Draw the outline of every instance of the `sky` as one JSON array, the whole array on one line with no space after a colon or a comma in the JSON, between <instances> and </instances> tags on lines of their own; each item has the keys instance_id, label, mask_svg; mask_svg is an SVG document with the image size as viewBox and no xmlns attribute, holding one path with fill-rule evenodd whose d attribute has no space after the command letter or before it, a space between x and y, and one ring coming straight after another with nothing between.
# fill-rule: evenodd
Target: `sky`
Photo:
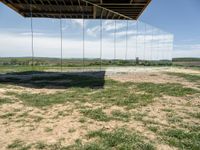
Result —
<instances>
[{"instance_id":1,"label":"sky","mask_svg":"<svg viewBox=\"0 0 200 150\"><path fill-rule=\"evenodd\" d=\"M195 57L200 57L200 18L199 13L200 15L200 0L152 0L151 4L150 4L140 18L140 20L170 32L174 34L174 51L173 56L176 57L182 56Z\"/></svg>"},{"instance_id":2,"label":"sky","mask_svg":"<svg viewBox=\"0 0 200 150\"><path fill-rule=\"evenodd\" d=\"M128 21L128 31L127 29L127 21L116 21L116 45L114 45L114 32L115 30L114 21L110 20L103 20L102 25L103 36L102 43L102 58L112 59L114 57L114 52L116 49L116 58L123 59L125 58L130 59L137 57L145 59L171 59L171 57L200 57L200 21L199 17L200 11L200 0L153 0L138 20L138 24L134 21ZM23 57L31 55L31 41L30 18L24 18L1 3L0 4L0 57ZM60 33L60 19L33 19L34 43L34 56L43 57L59 57L61 44ZM63 48L63 57L70 58L82 57L83 51L83 20L73 19L66 20L62 20ZM100 20L91 21L85 20L84 28L85 38L85 57L92 58L98 58L100 54Z\"/></svg>"}]
</instances>

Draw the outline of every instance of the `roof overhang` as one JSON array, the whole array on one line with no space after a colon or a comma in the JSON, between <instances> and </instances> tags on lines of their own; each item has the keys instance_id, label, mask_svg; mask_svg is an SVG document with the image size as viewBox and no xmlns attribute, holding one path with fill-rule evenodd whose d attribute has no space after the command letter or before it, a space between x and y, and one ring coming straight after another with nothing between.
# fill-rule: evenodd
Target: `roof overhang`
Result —
<instances>
[{"instance_id":1,"label":"roof overhang","mask_svg":"<svg viewBox=\"0 0 200 150\"><path fill-rule=\"evenodd\" d=\"M6 5L20 14L25 17L29 17L48 18L73 18L98 19L130 19L137 20L142 13L151 1L152 0L0 0L2 2Z\"/></svg>"}]
</instances>

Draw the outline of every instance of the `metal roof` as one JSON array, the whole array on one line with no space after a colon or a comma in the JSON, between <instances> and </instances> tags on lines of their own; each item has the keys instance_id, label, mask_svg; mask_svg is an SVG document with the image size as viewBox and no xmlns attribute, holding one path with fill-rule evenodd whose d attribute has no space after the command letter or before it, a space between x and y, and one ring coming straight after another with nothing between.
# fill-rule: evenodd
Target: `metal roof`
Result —
<instances>
[{"instance_id":1,"label":"metal roof","mask_svg":"<svg viewBox=\"0 0 200 150\"><path fill-rule=\"evenodd\" d=\"M0 0L3 3L20 14L25 17L29 17L48 18L75 18L96 19L132 19L137 20L138 18L149 4L151 0Z\"/></svg>"}]
</instances>

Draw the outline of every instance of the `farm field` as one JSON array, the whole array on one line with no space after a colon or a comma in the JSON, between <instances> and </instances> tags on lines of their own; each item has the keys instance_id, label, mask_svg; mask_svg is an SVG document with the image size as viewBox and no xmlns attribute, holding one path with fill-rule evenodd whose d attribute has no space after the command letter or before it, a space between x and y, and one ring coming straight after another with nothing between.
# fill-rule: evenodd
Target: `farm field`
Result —
<instances>
[{"instance_id":1,"label":"farm field","mask_svg":"<svg viewBox=\"0 0 200 150\"><path fill-rule=\"evenodd\" d=\"M132 66L128 67L104 67L100 70L99 68L85 69L83 73L81 69L72 70L74 72L66 72L65 67L61 73L59 67L51 68L42 68L34 72L30 72L31 68L25 69L21 67L14 72L5 67L1 67L0 82L0 141L1 149L16 150L42 149L47 150L89 150L122 149L130 150L135 149L147 150L152 149L167 149L200 149L200 70L180 67L136 67Z\"/></svg>"},{"instance_id":2,"label":"farm field","mask_svg":"<svg viewBox=\"0 0 200 150\"><path fill-rule=\"evenodd\" d=\"M179 66L190 67L194 67L199 68L200 66L200 59L198 58L174 58L173 60L173 64Z\"/></svg>"}]
</instances>

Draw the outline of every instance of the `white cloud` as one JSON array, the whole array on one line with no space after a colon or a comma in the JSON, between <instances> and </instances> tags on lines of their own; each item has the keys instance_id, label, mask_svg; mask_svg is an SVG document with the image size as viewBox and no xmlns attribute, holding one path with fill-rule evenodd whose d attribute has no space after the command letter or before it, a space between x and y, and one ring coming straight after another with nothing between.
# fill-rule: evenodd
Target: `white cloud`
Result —
<instances>
[{"instance_id":1,"label":"white cloud","mask_svg":"<svg viewBox=\"0 0 200 150\"><path fill-rule=\"evenodd\" d=\"M171 44L170 39L164 43L161 43L162 41L159 36L155 38L153 42L152 37L147 35L148 36L138 36L136 44L136 36L129 36L128 45L128 59L135 59L136 55L142 59L170 59L171 49ZM0 44L1 46L0 53L2 57L31 56L31 36L28 34L16 34L4 33L0 35ZM43 35L34 37L34 50L35 56L42 57L60 57L60 36L50 36L45 34ZM73 39L69 38L63 38L63 56L67 58L81 58L82 54L83 46L82 48L83 41L79 39ZM93 40L87 39L85 41L85 51L86 57L93 58L98 58L100 53L100 39ZM114 54L114 42L113 37L109 39L105 37L103 40L103 58L112 59ZM117 58L120 59L124 59L126 50L126 43L125 39L117 38L116 44ZM156 42L160 39L160 43Z\"/></svg>"},{"instance_id":2,"label":"white cloud","mask_svg":"<svg viewBox=\"0 0 200 150\"><path fill-rule=\"evenodd\" d=\"M88 28L86 32L89 36L96 37L100 31L100 28L97 26L96 26L92 28Z\"/></svg>"},{"instance_id":3,"label":"white cloud","mask_svg":"<svg viewBox=\"0 0 200 150\"><path fill-rule=\"evenodd\" d=\"M185 44L181 45L176 45L174 46L173 57L200 57L200 44Z\"/></svg>"},{"instance_id":4,"label":"white cloud","mask_svg":"<svg viewBox=\"0 0 200 150\"><path fill-rule=\"evenodd\" d=\"M187 51L192 49L193 50L199 50L200 52L200 44L183 44L179 45L176 45L174 46L177 51L181 51L179 50L183 51L183 50Z\"/></svg>"},{"instance_id":5,"label":"white cloud","mask_svg":"<svg viewBox=\"0 0 200 150\"><path fill-rule=\"evenodd\" d=\"M81 27L83 26L83 20L81 19L71 19L71 23L77 25Z\"/></svg>"},{"instance_id":6,"label":"white cloud","mask_svg":"<svg viewBox=\"0 0 200 150\"><path fill-rule=\"evenodd\" d=\"M157 29L147 25L146 32L140 28L136 32L136 22L129 21L128 40L128 58L133 59L137 56L143 59L170 59L173 46L173 36L160 31ZM81 58L82 56L83 43L82 39L83 19L71 19L69 20L63 20L63 38L63 56L67 58ZM21 31L13 32L1 32L0 39L0 43L1 47L0 52L1 56L7 57L8 56L31 56L31 32L19 32ZM34 46L35 56L48 57L60 57L60 45L61 41L59 32L57 33L53 32L49 33L45 31L44 33L39 30L34 32ZM99 37L100 33L100 26L99 21L93 21L85 20L85 49L86 57L95 58L99 57L100 51L100 41ZM115 25L113 20L102 20L103 26L103 58L113 58L114 48L114 35ZM125 57L126 49L126 21L117 21L116 28L116 44L117 58L123 59Z\"/></svg>"},{"instance_id":7,"label":"white cloud","mask_svg":"<svg viewBox=\"0 0 200 150\"><path fill-rule=\"evenodd\" d=\"M83 19L70 19L70 22L72 26L80 27L83 28ZM84 20L84 26L86 27L88 24L88 20ZM67 21L66 20L66 22L67 22Z\"/></svg>"},{"instance_id":8,"label":"white cloud","mask_svg":"<svg viewBox=\"0 0 200 150\"><path fill-rule=\"evenodd\" d=\"M31 36L33 34L31 32L23 32L18 34L21 34L19 35L26 36ZM41 32L35 32L33 33L35 36L44 36L45 34Z\"/></svg>"}]
</instances>

